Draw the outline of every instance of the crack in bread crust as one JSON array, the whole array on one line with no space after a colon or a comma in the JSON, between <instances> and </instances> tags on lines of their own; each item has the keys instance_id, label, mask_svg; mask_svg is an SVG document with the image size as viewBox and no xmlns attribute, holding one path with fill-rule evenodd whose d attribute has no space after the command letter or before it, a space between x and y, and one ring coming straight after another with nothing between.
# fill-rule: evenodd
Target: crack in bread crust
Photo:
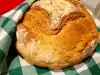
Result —
<instances>
[{"instance_id":1,"label":"crack in bread crust","mask_svg":"<svg viewBox=\"0 0 100 75\"><path fill-rule=\"evenodd\" d=\"M71 13L72 12L81 12L81 9L79 8L73 3L69 1L65 0L41 0L39 1L38 1L32 5L32 8L35 8L33 7L38 6L46 10L49 14L51 18L51 22L49 26L51 30L52 29L53 30L58 28L59 27L59 23L60 23L62 17L64 17L64 15L67 15Z\"/></svg>"}]
</instances>

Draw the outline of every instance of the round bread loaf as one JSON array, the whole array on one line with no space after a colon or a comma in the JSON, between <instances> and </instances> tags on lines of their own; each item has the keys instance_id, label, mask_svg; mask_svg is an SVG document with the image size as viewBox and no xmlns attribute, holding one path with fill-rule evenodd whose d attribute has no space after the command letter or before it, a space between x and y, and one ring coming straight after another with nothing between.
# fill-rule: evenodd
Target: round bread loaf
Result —
<instances>
[{"instance_id":1,"label":"round bread loaf","mask_svg":"<svg viewBox=\"0 0 100 75\"><path fill-rule=\"evenodd\" d=\"M31 6L31 7L26 13L23 19L22 23L18 24L16 33L17 39L16 46L17 50L24 59L28 62L35 65L44 67L48 67L54 69L58 69L70 66L82 62L82 60L89 56L91 56L97 43L99 35L97 29L96 25L95 25L94 21L84 6L77 0L40 0L36 2Z\"/></svg>"}]
</instances>

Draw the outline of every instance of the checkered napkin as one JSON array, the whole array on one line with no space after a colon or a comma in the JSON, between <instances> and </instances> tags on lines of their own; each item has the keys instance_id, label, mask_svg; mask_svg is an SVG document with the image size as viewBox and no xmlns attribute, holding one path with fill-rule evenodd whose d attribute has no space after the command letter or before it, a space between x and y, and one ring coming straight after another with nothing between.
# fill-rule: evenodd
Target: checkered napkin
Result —
<instances>
[{"instance_id":1,"label":"checkered napkin","mask_svg":"<svg viewBox=\"0 0 100 75\"><path fill-rule=\"evenodd\" d=\"M27 1L21 4L21 5L0 17L0 75L100 75L100 43L98 43L97 48L96 46L95 52L91 58L85 59L83 63L62 69L58 70L52 70L48 68L43 68L32 65L28 63L22 58L19 56L14 57L10 57L10 59L7 59L8 55L9 48L11 44L13 35L14 35L16 26L18 22L22 17L25 12L29 7L35 0L27 0ZM91 12L90 13L93 17L95 21L98 28L99 33L100 31L100 23ZM12 60L11 60L12 58L14 59ZM9 61L11 62L8 62Z\"/></svg>"}]
</instances>

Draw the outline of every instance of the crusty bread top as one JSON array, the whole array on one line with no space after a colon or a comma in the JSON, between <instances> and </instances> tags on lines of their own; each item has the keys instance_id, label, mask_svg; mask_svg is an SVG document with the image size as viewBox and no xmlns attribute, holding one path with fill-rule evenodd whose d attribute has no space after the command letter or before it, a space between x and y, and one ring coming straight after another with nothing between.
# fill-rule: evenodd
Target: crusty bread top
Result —
<instances>
[{"instance_id":1,"label":"crusty bread top","mask_svg":"<svg viewBox=\"0 0 100 75\"><path fill-rule=\"evenodd\" d=\"M32 7L37 6L39 6L44 9L50 14L51 18L50 30L51 29L55 29L59 27L61 20L65 15L67 15L72 12L77 12L81 10L77 7L77 6L66 0L41 0L36 2L35 2Z\"/></svg>"}]
</instances>

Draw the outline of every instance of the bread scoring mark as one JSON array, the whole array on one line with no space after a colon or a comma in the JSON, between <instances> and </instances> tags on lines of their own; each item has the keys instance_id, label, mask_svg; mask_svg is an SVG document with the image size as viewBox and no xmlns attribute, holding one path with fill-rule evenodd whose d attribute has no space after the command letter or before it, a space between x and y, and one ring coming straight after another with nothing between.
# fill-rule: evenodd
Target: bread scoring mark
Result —
<instances>
[{"instance_id":1,"label":"bread scoring mark","mask_svg":"<svg viewBox=\"0 0 100 75\"><path fill-rule=\"evenodd\" d=\"M59 28L61 21L62 18L66 15L70 14L72 12L80 12L80 10L77 6L70 2L65 0L39 0L41 1L36 1L38 2L34 3L32 7L36 6L40 6L40 7L45 9L50 15L51 19L51 24L49 25L50 29L54 30L55 29Z\"/></svg>"},{"instance_id":2,"label":"bread scoring mark","mask_svg":"<svg viewBox=\"0 0 100 75\"><path fill-rule=\"evenodd\" d=\"M75 21L79 19L80 18L85 18L85 15L83 13L79 12L73 12L69 13L69 15L65 15L62 19L59 27L61 29L67 22L71 21Z\"/></svg>"}]
</instances>

